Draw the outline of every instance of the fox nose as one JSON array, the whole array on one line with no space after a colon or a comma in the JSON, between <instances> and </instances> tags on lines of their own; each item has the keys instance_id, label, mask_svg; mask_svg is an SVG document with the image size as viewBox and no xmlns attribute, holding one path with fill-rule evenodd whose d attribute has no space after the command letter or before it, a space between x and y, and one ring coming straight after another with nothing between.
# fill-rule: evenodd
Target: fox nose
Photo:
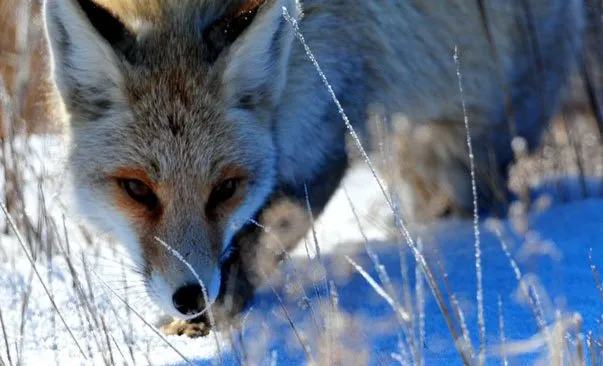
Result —
<instances>
[{"instance_id":1,"label":"fox nose","mask_svg":"<svg viewBox=\"0 0 603 366\"><path fill-rule=\"evenodd\" d=\"M205 304L201 287L198 283L181 287L175 292L172 298L174 305L178 312L184 315L190 315L198 313L205 308Z\"/></svg>"}]
</instances>

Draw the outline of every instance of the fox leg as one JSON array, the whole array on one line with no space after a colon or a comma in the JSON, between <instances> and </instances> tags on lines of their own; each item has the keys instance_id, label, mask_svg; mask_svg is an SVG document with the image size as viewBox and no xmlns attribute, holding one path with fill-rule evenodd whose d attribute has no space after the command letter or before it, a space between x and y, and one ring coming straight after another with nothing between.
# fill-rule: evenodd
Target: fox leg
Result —
<instances>
[{"instance_id":1,"label":"fox leg","mask_svg":"<svg viewBox=\"0 0 603 366\"><path fill-rule=\"evenodd\" d=\"M392 134L393 159L400 168L388 170L392 172L388 177L390 184L398 188L403 214L412 222L427 222L447 215L464 216L471 215L473 208L473 201L470 162L466 139L466 131L463 122L433 122L423 125L409 126ZM506 170L508 162L508 154L498 155L494 144L489 144L489 138L476 127L471 132L472 136L478 205L483 210L494 212L502 207L508 198L508 192L506 186Z\"/></svg>"},{"instance_id":2,"label":"fox leg","mask_svg":"<svg viewBox=\"0 0 603 366\"><path fill-rule=\"evenodd\" d=\"M308 230L310 223L306 208L301 202L284 195L279 195L272 198L269 203L260 213L251 225L246 226L235 238L236 249L233 253L222 265L222 281L219 298L212 308L213 314L218 324L227 323L241 311L254 296L256 288L276 269L278 265L303 237Z\"/></svg>"},{"instance_id":3,"label":"fox leg","mask_svg":"<svg viewBox=\"0 0 603 366\"><path fill-rule=\"evenodd\" d=\"M165 335L177 335L179 336L184 335L190 338L196 338L206 336L209 332L210 328L205 323L201 322L191 322L178 319L173 319L172 321L167 323L160 326L160 331Z\"/></svg>"}]
</instances>

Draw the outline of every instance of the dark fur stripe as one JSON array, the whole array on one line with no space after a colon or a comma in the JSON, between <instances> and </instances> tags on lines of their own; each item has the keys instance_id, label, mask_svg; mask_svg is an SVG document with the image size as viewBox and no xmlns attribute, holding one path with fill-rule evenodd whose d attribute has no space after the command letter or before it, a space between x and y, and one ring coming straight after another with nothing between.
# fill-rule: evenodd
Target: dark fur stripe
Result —
<instances>
[{"instance_id":1,"label":"dark fur stripe","mask_svg":"<svg viewBox=\"0 0 603 366\"><path fill-rule=\"evenodd\" d=\"M92 1L88 0L77 0L80 6L93 26L106 41L116 50L125 55L132 48L135 43L135 37L117 17L112 14L106 9Z\"/></svg>"},{"instance_id":2,"label":"dark fur stripe","mask_svg":"<svg viewBox=\"0 0 603 366\"><path fill-rule=\"evenodd\" d=\"M265 2L265 0L250 0L244 5L233 12L213 22L203 33L203 38L207 47L207 57L211 63L216 60L222 51L236 40L249 26L257 14L258 10Z\"/></svg>"}]
</instances>

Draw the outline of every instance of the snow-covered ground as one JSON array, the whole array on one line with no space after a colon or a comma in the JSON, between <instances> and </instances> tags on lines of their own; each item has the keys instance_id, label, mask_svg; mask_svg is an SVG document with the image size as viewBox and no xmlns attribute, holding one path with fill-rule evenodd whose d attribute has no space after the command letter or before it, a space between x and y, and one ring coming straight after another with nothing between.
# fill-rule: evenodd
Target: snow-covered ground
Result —
<instances>
[{"instance_id":1,"label":"snow-covered ground","mask_svg":"<svg viewBox=\"0 0 603 366\"><path fill-rule=\"evenodd\" d=\"M453 338L434 295L416 267L415 258L402 239L397 240L387 207L369 170L362 166L352 169L344 185L358 215L358 223L343 190L339 191L315 226L322 257L309 259L306 248L315 253L311 234L268 286L263 288L245 315L241 331L195 339L160 335L149 324L157 324L162 316L145 297L137 278L119 265L128 259L114 246L95 234L90 245L80 229L76 217L64 208L69 196L64 180L64 151L57 136L30 140L28 184L24 188L28 213L34 218L42 217L40 207L45 206L53 223L43 241L52 240L56 245L52 256L41 255L36 264L41 282L14 235L0 236L0 306L2 325L0 332L0 360L14 364L20 355L24 365L79 365L102 364L136 365L239 364L308 364L308 354L319 364L338 361L342 364L408 364L447 365L463 364ZM546 355L565 356L579 362L582 351L588 364L593 354L602 362L603 289L598 288L594 273L603 274L603 198L557 202L553 194L551 207L519 218L499 221L484 219L480 225L483 310L486 364L550 363ZM480 335L474 230L471 220L443 222L414 236L420 246L460 338L466 333L475 354L479 352ZM39 186L44 191L44 205L40 205ZM384 272L391 281L391 288L383 279ZM350 260L367 272L362 275ZM375 289L366 277L382 286ZM40 186L35 177L44 176ZM368 257L367 248L376 255Z\"/></svg>"}]
</instances>

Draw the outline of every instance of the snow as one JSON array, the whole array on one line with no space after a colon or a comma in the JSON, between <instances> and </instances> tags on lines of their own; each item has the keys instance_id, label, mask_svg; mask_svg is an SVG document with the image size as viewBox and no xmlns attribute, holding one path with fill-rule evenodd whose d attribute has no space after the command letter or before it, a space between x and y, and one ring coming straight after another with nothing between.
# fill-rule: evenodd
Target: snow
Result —
<instances>
[{"instance_id":1,"label":"snow","mask_svg":"<svg viewBox=\"0 0 603 366\"><path fill-rule=\"evenodd\" d=\"M344 364L376 364L409 363L413 356L403 329L411 331L425 364L463 364L429 286L423 279L417 287L415 260L404 242L396 239L395 230L380 191L368 169L362 165L351 170L344 184L361 221L357 223L343 189L339 190L315 226L325 271L315 258L309 258L303 242L269 285L263 287L245 314L241 332L215 334L198 339L171 336L163 338L135 315L109 288L110 287L150 324L158 324L163 316L146 298L135 275L119 266L127 260L120 249L95 232L93 245L87 244L76 215L69 211L69 196L65 178L65 150L57 136L35 137L28 141L27 158L26 212L35 219L43 206L60 230L47 232L56 234L59 249L50 259L41 254L35 265L73 337L59 317L14 235L0 235L0 310L13 363L20 348L24 365L54 364L65 365L118 364L188 365L188 359L195 364L229 364L245 360L248 364L308 364L301 346L303 342L317 362L339 359ZM603 250L599 249L603 230L603 198L575 199L563 202L546 188L539 194L550 197L551 207L529 213L520 223L527 225L527 231L512 218L507 220L484 219L480 221L487 364L503 364L500 353L503 343L522 354L508 356L509 364L547 363L548 344L541 342L544 328L552 338L555 324L564 324L563 338L571 342L584 338L590 330L596 340L602 336L603 295L598 291L588 255L603 277ZM473 220L449 220L415 232L448 308L451 301L445 283L458 303L474 350L479 349ZM409 314L413 325L402 327L391 306L346 259L348 255ZM396 290L392 293L365 251L366 246L373 250ZM513 264L520 271L521 283L532 286L531 299L539 304L535 311L523 295ZM8 360L6 345L0 335L0 358ZM73 275L63 254L68 250L77 274ZM564 184L570 192L577 192L570 178ZM78 294L78 285L87 294L85 303ZM308 235L310 257L314 244L312 236ZM64 215L69 246L62 228ZM424 298L424 312L417 311L422 302L416 299ZM40 186L44 194L43 205L39 199ZM500 331L501 318L504 325L504 338ZM568 353L576 347L560 347Z\"/></svg>"}]
</instances>

